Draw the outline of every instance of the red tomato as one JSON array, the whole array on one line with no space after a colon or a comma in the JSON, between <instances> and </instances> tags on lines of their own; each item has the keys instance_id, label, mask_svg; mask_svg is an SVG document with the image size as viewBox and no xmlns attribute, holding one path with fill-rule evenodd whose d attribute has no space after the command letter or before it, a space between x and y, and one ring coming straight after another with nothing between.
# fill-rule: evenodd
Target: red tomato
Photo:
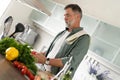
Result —
<instances>
[{"instance_id":1,"label":"red tomato","mask_svg":"<svg viewBox=\"0 0 120 80\"><path fill-rule=\"evenodd\" d=\"M35 77L34 77L32 73L30 74L29 75L30 80L34 80Z\"/></svg>"},{"instance_id":2,"label":"red tomato","mask_svg":"<svg viewBox=\"0 0 120 80\"><path fill-rule=\"evenodd\" d=\"M31 79L29 80L34 80L35 77L34 76L28 69L27 71L27 76Z\"/></svg>"},{"instance_id":3,"label":"red tomato","mask_svg":"<svg viewBox=\"0 0 120 80\"><path fill-rule=\"evenodd\" d=\"M26 72L27 76L28 76L32 73L28 70L27 69L27 74Z\"/></svg>"},{"instance_id":4,"label":"red tomato","mask_svg":"<svg viewBox=\"0 0 120 80\"><path fill-rule=\"evenodd\" d=\"M22 68L22 69L26 69L27 71L27 67L23 65Z\"/></svg>"},{"instance_id":5,"label":"red tomato","mask_svg":"<svg viewBox=\"0 0 120 80\"><path fill-rule=\"evenodd\" d=\"M18 61L14 61L13 64L15 67L18 67L19 63Z\"/></svg>"},{"instance_id":6,"label":"red tomato","mask_svg":"<svg viewBox=\"0 0 120 80\"><path fill-rule=\"evenodd\" d=\"M37 52L34 51L30 52L34 55L36 55Z\"/></svg>"},{"instance_id":7,"label":"red tomato","mask_svg":"<svg viewBox=\"0 0 120 80\"><path fill-rule=\"evenodd\" d=\"M25 75L27 71L26 69L22 69L21 72L24 76Z\"/></svg>"},{"instance_id":8,"label":"red tomato","mask_svg":"<svg viewBox=\"0 0 120 80\"><path fill-rule=\"evenodd\" d=\"M22 66L20 64L16 67L20 70L22 69Z\"/></svg>"}]
</instances>

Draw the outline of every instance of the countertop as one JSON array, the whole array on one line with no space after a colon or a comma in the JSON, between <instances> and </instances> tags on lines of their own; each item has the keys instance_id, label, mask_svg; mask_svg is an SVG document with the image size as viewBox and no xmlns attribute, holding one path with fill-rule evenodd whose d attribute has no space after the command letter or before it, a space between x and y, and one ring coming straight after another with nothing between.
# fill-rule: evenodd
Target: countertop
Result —
<instances>
[{"instance_id":1,"label":"countertop","mask_svg":"<svg viewBox=\"0 0 120 80\"><path fill-rule=\"evenodd\" d=\"M21 72L16 68L8 61L4 58L5 57L0 54L0 80L27 80L27 78L25 78L25 76L21 74Z\"/></svg>"}]
</instances>

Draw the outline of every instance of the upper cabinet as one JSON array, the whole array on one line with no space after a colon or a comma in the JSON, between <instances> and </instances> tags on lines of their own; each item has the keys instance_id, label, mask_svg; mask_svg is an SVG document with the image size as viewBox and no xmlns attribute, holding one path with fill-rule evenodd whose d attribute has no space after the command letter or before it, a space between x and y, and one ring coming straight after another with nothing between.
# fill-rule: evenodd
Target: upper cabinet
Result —
<instances>
[{"instance_id":1,"label":"upper cabinet","mask_svg":"<svg viewBox=\"0 0 120 80\"><path fill-rule=\"evenodd\" d=\"M92 35L91 46L90 45L90 50L94 52L100 56L106 59L111 62L111 63L116 64L119 66L120 66L119 60L120 56L120 42L119 44L120 38L119 36L120 32L120 28L117 27L106 23L101 21Z\"/></svg>"},{"instance_id":2,"label":"upper cabinet","mask_svg":"<svg viewBox=\"0 0 120 80\"><path fill-rule=\"evenodd\" d=\"M38 28L39 27L50 33L50 34L54 36L59 32L65 29L64 16L64 6L58 4L49 0L40 0L45 6L47 9L48 10L52 13L50 16L44 14L44 13L34 10L32 12L30 16L30 20L32 20L37 26L38 24Z\"/></svg>"},{"instance_id":3,"label":"upper cabinet","mask_svg":"<svg viewBox=\"0 0 120 80\"><path fill-rule=\"evenodd\" d=\"M91 42L89 50L100 56L108 61L113 64L117 64L115 65L120 66L119 57L120 59L120 42L119 44L120 38L119 36L120 32L120 28L118 27L104 22L88 16L84 15L81 22L81 27L85 27L84 28L91 36Z\"/></svg>"},{"instance_id":4,"label":"upper cabinet","mask_svg":"<svg viewBox=\"0 0 120 80\"><path fill-rule=\"evenodd\" d=\"M77 0L53 0L54 2L65 5L71 3L78 3L75 1L79 1Z\"/></svg>"},{"instance_id":5,"label":"upper cabinet","mask_svg":"<svg viewBox=\"0 0 120 80\"><path fill-rule=\"evenodd\" d=\"M51 14L51 13L47 8L45 5L50 6L52 6L52 4L45 4L44 2L48 1L46 0L17 0L23 4L33 8L36 10L40 11L50 16Z\"/></svg>"},{"instance_id":6,"label":"upper cabinet","mask_svg":"<svg viewBox=\"0 0 120 80\"><path fill-rule=\"evenodd\" d=\"M96 29L99 24L100 21L89 16L85 15L83 15L80 25L81 27L85 27L84 28L87 32L88 34L92 35Z\"/></svg>"}]
</instances>

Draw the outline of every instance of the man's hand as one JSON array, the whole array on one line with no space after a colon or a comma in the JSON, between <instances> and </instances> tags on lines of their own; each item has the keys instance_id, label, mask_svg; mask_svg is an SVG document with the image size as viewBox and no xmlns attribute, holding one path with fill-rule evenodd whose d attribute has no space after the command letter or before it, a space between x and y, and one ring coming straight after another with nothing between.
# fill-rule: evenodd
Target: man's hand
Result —
<instances>
[{"instance_id":1,"label":"man's hand","mask_svg":"<svg viewBox=\"0 0 120 80\"><path fill-rule=\"evenodd\" d=\"M37 64L38 63L45 64L46 60L47 59L43 53L39 53L32 51L31 55L35 57L36 59ZM55 59L50 59L49 65L59 67L63 67L64 65L62 63L61 59L59 58Z\"/></svg>"},{"instance_id":2,"label":"man's hand","mask_svg":"<svg viewBox=\"0 0 120 80\"><path fill-rule=\"evenodd\" d=\"M41 54L45 55L46 53L45 52L41 52L39 53L35 51L31 51L31 54L34 54L32 55L37 54Z\"/></svg>"},{"instance_id":3,"label":"man's hand","mask_svg":"<svg viewBox=\"0 0 120 80\"><path fill-rule=\"evenodd\" d=\"M37 54L31 54L36 58L36 62L43 64L45 64L46 58L43 54L39 53Z\"/></svg>"},{"instance_id":4,"label":"man's hand","mask_svg":"<svg viewBox=\"0 0 120 80\"><path fill-rule=\"evenodd\" d=\"M37 75L37 77L36 75L34 80L41 80L41 77Z\"/></svg>"}]
</instances>

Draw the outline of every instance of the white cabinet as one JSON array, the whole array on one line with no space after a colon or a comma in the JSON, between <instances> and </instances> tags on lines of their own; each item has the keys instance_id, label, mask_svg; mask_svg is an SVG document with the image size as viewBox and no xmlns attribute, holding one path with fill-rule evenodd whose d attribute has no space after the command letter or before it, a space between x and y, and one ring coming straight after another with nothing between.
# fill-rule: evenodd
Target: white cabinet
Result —
<instances>
[{"instance_id":1,"label":"white cabinet","mask_svg":"<svg viewBox=\"0 0 120 80\"><path fill-rule=\"evenodd\" d=\"M120 50L119 52L115 57L114 63L119 66L120 66L120 60L119 62L120 58Z\"/></svg>"},{"instance_id":2,"label":"white cabinet","mask_svg":"<svg viewBox=\"0 0 120 80\"><path fill-rule=\"evenodd\" d=\"M51 15L51 12L47 9L45 9L53 4L46 4L46 1L50 2L47 0L16 0L23 4L32 8L38 11L43 12L47 15ZM46 5L47 5L47 6L46 7Z\"/></svg>"},{"instance_id":3,"label":"white cabinet","mask_svg":"<svg viewBox=\"0 0 120 80\"><path fill-rule=\"evenodd\" d=\"M48 32L52 35L54 36L59 32L65 29L64 16L64 7L59 5L59 4L53 2L48 0L40 0L52 14L53 15L49 16L41 12L34 10L32 12L30 16L30 20L32 20L35 24L40 25L36 27L41 27L39 28L43 29Z\"/></svg>"},{"instance_id":4,"label":"white cabinet","mask_svg":"<svg viewBox=\"0 0 120 80\"><path fill-rule=\"evenodd\" d=\"M119 55L120 55L119 51L120 53L120 42L119 44L120 38L119 36L120 32L120 28L117 27L103 22L101 21L92 35L92 37L90 49L92 51L104 58L111 62L111 63L116 64L119 66L120 64L118 59L120 58Z\"/></svg>"},{"instance_id":5,"label":"white cabinet","mask_svg":"<svg viewBox=\"0 0 120 80\"><path fill-rule=\"evenodd\" d=\"M84 15L83 15L80 25L81 27L85 27L84 28L87 32L88 34L92 35L93 33L96 29L99 24L100 21L91 17Z\"/></svg>"},{"instance_id":6,"label":"white cabinet","mask_svg":"<svg viewBox=\"0 0 120 80\"><path fill-rule=\"evenodd\" d=\"M82 20L81 22L81 26L84 27L85 30L91 35L91 39L90 46L89 50L100 56L105 59L109 62L113 64L115 64L120 67L120 61L119 63L120 57L120 36L119 38L120 32L120 28L118 27L104 22L88 16L84 15Z\"/></svg>"},{"instance_id":7,"label":"white cabinet","mask_svg":"<svg viewBox=\"0 0 120 80\"><path fill-rule=\"evenodd\" d=\"M116 46L109 44L103 40L97 37L92 37L91 40L90 50L101 56L106 59L110 61L112 61L112 58L115 56L116 52L118 49Z\"/></svg>"}]
</instances>

